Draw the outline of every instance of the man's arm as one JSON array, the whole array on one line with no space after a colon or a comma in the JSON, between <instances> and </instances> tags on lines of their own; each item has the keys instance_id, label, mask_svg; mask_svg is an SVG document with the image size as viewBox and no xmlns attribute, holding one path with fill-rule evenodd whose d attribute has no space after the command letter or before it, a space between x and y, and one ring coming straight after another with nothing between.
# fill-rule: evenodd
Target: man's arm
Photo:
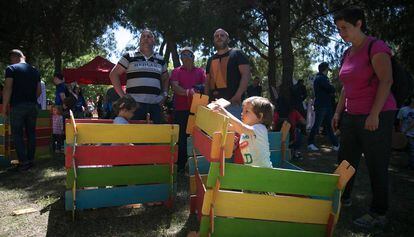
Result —
<instances>
[{"instance_id":1,"label":"man's arm","mask_svg":"<svg viewBox=\"0 0 414 237\"><path fill-rule=\"evenodd\" d=\"M5 78L3 92L3 104L2 113L4 117L7 115L7 109L10 102L11 95L12 93L13 79L11 78Z\"/></svg>"},{"instance_id":2,"label":"man's arm","mask_svg":"<svg viewBox=\"0 0 414 237\"><path fill-rule=\"evenodd\" d=\"M251 77L250 67L248 64L244 64L238 66L241 76L239 87L235 94L230 100L231 103L240 104L241 104L241 98L243 94L246 90L248 86L248 83Z\"/></svg>"},{"instance_id":3,"label":"man's arm","mask_svg":"<svg viewBox=\"0 0 414 237\"><path fill-rule=\"evenodd\" d=\"M120 76L127 71L126 70L126 69L119 64L117 64L111 71L109 76L112 84L115 90L120 97L124 97L125 95L124 91L122 89L120 81Z\"/></svg>"}]
</instances>

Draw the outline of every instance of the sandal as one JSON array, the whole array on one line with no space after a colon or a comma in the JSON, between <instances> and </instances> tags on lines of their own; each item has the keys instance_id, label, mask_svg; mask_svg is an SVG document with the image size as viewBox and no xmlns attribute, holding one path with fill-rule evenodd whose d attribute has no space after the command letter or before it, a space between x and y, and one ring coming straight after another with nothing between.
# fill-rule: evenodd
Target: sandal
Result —
<instances>
[{"instance_id":1,"label":"sandal","mask_svg":"<svg viewBox=\"0 0 414 237\"><path fill-rule=\"evenodd\" d=\"M356 225L360 227L368 229L378 226L384 226L387 222L386 216L385 215L381 215L371 214L368 213L357 219L353 222Z\"/></svg>"}]
</instances>

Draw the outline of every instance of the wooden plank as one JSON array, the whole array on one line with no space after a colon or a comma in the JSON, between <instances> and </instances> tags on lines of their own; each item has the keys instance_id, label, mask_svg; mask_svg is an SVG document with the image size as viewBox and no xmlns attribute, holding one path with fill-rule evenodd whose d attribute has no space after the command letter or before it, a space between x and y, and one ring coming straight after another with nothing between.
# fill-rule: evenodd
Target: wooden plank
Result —
<instances>
[{"instance_id":1,"label":"wooden plank","mask_svg":"<svg viewBox=\"0 0 414 237\"><path fill-rule=\"evenodd\" d=\"M206 95L201 94L197 93L195 93L192 98L192 104L191 102L190 112L194 114L195 113L196 113L199 106L205 106L207 105L209 101L209 97Z\"/></svg>"},{"instance_id":2,"label":"wooden plank","mask_svg":"<svg viewBox=\"0 0 414 237\"><path fill-rule=\"evenodd\" d=\"M269 145L269 149L272 150L281 150L281 145L282 133L280 132L269 132L268 135ZM289 134L288 136L285 143L287 148L289 144Z\"/></svg>"},{"instance_id":3,"label":"wooden plank","mask_svg":"<svg viewBox=\"0 0 414 237\"><path fill-rule=\"evenodd\" d=\"M349 164L349 162L345 160L343 160L339 166L337 168L334 173L340 175L340 176L337 187L341 190L344 189L348 181L351 179L355 172L355 168Z\"/></svg>"},{"instance_id":4,"label":"wooden plank","mask_svg":"<svg viewBox=\"0 0 414 237\"><path fill-rule=\"evenodd\" d=\"M36 135L36 138L41 137L51 137L52 133L52 127L37 127L35 131Z\"/></svg>"},{"instance_id":5,"label":"wooden plank","mask_svg":"<svg viewBox=\"0 0 414 237\"><path fill-rule=\"evenodd\" d=\"M281 167L279 167L285 169L298 170L303 170L303 169L287 161L283 161Z\"/></svg>"},{"instance_id":6,"label":"wooden plank","mask_svg":"<svg viewBox=\"0 0 414 237\"><path fill-rule=\"evenodd\" d=\"M195 127L193 131L193 144L197 149L200 153L202 155L209 161L212 160L211 154L212 152L212 147L213 143L212 138L205 134L197 127Z\"/></svg>"},{"instance_id":7,"label":"wooden plank","mask_svg":"<svg viewBox=\"0 0 414 237\"><path fill-rule=\"evenodd\" d=\"M191 156L192 158L193 154L193 148L194 148L193 144L193 140L192 136L189 136L187 139L187 153L189 157ZM200 153L196 148L196 155L201 155Z\"/></svg>"},{"instance_id":8,"label":"wooden plank","mask_svg":"<svg viewBox=\"0 0 414 237\"><path fill-rule=\"evenodd\" d=\"M32 208L24 208L26 209L21 209L13 211L12 214L14 216L20 215L34 213L32 212L36 212L39 210Z\"/></svg>"},{"instance_id":9,"label":"wooden plank","mask_svg":"<svg viewBox=\"0 0 414 237\"><path fill-rule=\"evenodd\" d=\"M205 185L203 183L200 175L196 175L195 177L196 183L196 204L195 209L197 212L197 216L199 221L201 220L203 204L204 198L206 191Z\"/></svg>"},{"instance_id":10,"label":"wooden plank","mask_svg":"<svg viewBox=\"0 0 414 237\"><path fill-rule=\"evenodd\" d=\"M145 185L120 187L96 189L78 190L76 192L76 209L82 209L106 207L117 206L132 204L163 201L167 201L170 196L170 185L166 184L153 184L151 185ZM73 210L72 201L72 190L65 191L65 210Z\"/></svg>"},{"instance_id":11,"label":"wooden plank","mask_svg":"<svg viewBox=\"0 0 414 237\"><path fill-rule=\"evenodd\" d=\"M100 165L124 165L147 164L168 164L171 160L171 146L167 145L144 145L128 146L123 145L119 146L76 146L76 162L77 166ZM67 145L65 155L65 167L68 168L72 167L72 151L73 147ZM173 163L177 162L178 146L175 146L175 149Z\"/></svg>"},{"instance_id":12,"label":"wooden plank","mask_svg":"<svg viewBox=\"0 0 414 237\"><path fill-rule=\"evenodd\" d=\"M198 166L198 170L200 174L208 174L210 166L210 162L203 156L198 156L197 158ZM188 159L189 171L189 175L194 175L195 173L195 169L194 158L192 157Z\"/></svg>"},{"instance_id":13,"label":"wooden plank","mask_svg":"<svg viewBox=\"0 0 414 237\"><path fill-rule=\"evenodd\" d=\"M233 218L214 217L215 231L211 236L257 236L264 237L268 236L271 237L278 236L301 237L316 237L325 236L325 225L307 224L300 223L280 222L257 220L253 220ZM203 216L200 226L200 236L204 237L208 236L208 229L210 225L209 217Z\"/></svg>"},{"instance_id":14,"label":"wooden plank","mask_svg":"<svg viewBox=\"0 0 414 237\"><path fill-rule=\"evenodd\" d=\"M272 163L273 168L285 168L283 167L282 156L282 151L280 150L272 150L274 151L270 151L270 159ZM285 152L286 157L290 157L290 149L287 149Z\"/></svg>"},{"instance_id":15,"label":"wooden plank","mask_svg":"<svg viewBox=\"0 0 414 237\"><path fill-rule=\"evenodd\" d=\"M52 126L51 121L51 119L49 118L37 118L36 123L36 128L41 127L50 127Z\"/></svg>"},{"instance_id":16,"label":"wooden plank","mask_svg":"<svg viewBox=\"0 0 414 237\"><path fill-rule=\"evenodd\" d=\"M332 201L314 199L290 196L256 194L228 191L219 191L216 195L216 199L214 203L215 209L214 211L216 216L240 218L279 221L319 224L327 224L328 219L332 206ZM213 190L207 190L204 197L203 209L202 210L203 215L209 215L213 196Z\"/></svg>"},{"instance_id":17,"label":"wooden plank","mask_svg":"<svg viewBox=\"0 0 414 237\"><path fill-rule=\"evenodd\" d=\"M5 126L4 125L0 125L0 136L4 136L5 134Z\"/></svg>"},{"instance_id":18,"label":"wooden plank","mask_svg":"<svg viewBox=\"0 0 414 237\"><path fill-rule=\"evenodd\" d=\"M100 123L109 124L113 124L113 119L75 119L75 122L78 123ZM131 124L147 124L149 123L145 120L129 120L128 122ZM68 119L66 122L69 123L70 123Z\"/></svg>"},{"instance_id":19,"label":"wooden plank","mask_svg":"<svg viewBox=\"0 0 414 237\"><path fill-rule=\"evenodd\" d=\"M195 176L193 175L194 176L190 176L189 179L190 194L192 195L196 194L196 185ZM200 175L202 180L203 184L206 184L207 182L208 175Z\"/></svg>"},{"instance_id":20,"label":"wooden plank","mask_svg":"<svg viewBox=\"0 0 414 237\"><path fill-rule=\"evenodd\" d=\"M51 118L51 114L50 110L38 110L37 118L49 118L49 119Z\"/></svg>"},{"instance_id":21,"label":"wooden plank","mask_svg":"<svg viewBox=\"0 0 414 237\"><path fill-rule=\"evenodd\" d=\"M198 110L196 116L196 126L206 133L211 137L212 137L215 132L220 132L224 130L227 130L228 122L228 118L222 114L216 113L205 107L199 105Z\"/></svg>"},{"instance_id":22,"label":"wooden plank","mask_svg":"<svg viewBox=\"0 0 414 237\"><path fill-rule=\"evenodd\" d=\"M112 143L159 143L170 144L172 134L174 137L174 144L178 141L179 126L175 125L133 124L77 124L78 136L77 144ZM66 124L66 140L67 144L73 144L74 132L70 124Z\"/></svg>"},{"instance_id":23,"label":"wooden plank","mask_svg":"<svg viewBox=\"0 0 414 237\"><path fill-rule=\"evenodd\" d=\"M289 194L311 196L318 196L332 198L339 176L334 174L329 174L313 172L292 170L284 169L255 167L251 166L226 163L226 174L224 177L220 177L222 189L238 190L246 190L262 192L269 192ZM216 180L219 175L219 163L213 161L210 165L209 175L207 185L210 188L214 187Z\"/></svg>"},{"instance_id":24,"label":"wooden plank","mask_svg":"<svg viewBox=\"0 0 414 237\"><path fill-rule=\"evenodd\" d=\"M188 134L192 134L193 132L193 130L195 126L196 117L197 116L193 115L190 114L188 118L186 130L187 135Z\"/></svg>"},{"instance_id":25,"label":"wooden plank","mask_svg":"<svg viewBox=\"0 0 414 237\"><path fill-rule=\"evenodd\" d=\"M145 184L154 183L167 183L171 182L171 177L169 171L169 165L143 165L139 166L123 166L105 167L77 168L77 187L81 188L84 187L110 186L123 185ZM68 189L72 188L74 177L73 169L67 169L66 186Z\"/></svg>"}]
</instances>

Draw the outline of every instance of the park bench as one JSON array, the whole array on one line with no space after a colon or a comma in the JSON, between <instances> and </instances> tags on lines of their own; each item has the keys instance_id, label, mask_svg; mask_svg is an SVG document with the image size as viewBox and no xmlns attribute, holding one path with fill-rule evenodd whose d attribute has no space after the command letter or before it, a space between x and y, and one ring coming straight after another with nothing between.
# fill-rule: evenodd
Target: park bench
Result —
<instances>
[{"instance_id":1,"label":"park bench","mask_svg":"<svg viewBox=\"0 0 414 237\"><path fill-rule=\"evenodd\" d=\"M66 124L66 135L65 166L67 171L65 201L66 210L79 210L93 208L108 207L151 202L163 202L167 207L172 207L176 191L176 170L175 163L177 159L177 145L179 125L129 124L112 124L112 120L76 120L72 118Z\"/></svg>"},{"instance_id":2,"label":"park bench","mask_svg":"<svg viewBox=\"0 0 414 237\"><path fill-rule=\"evenodd\" d=\"M333 174L322 173L288 169L256 167L226 162L223 159L230 156L224 151L232 149L232 144L227 143L225 139L213 143L213 137L220 133L220 138L227 138L227 129L228 119L224 116L213 112L204 107L199 106L197 111L195 125L193 129L194 148L210 162L207 179L204 183L198 168L198 160L194 158L195 170L196 196L193 209L197 212L200 223L200 236L331 236L339 216L341 193L347 182L353 176L354 170L345 160ZM211 157L212 153L218 153L219 157Z\"/></svg>"}]
</instances>

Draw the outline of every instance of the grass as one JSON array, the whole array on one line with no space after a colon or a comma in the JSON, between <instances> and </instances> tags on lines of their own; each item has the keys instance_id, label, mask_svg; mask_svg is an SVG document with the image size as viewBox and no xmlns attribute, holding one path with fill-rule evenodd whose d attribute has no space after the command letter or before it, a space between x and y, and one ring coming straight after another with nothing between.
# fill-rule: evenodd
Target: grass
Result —
<instances>
[{"instance_id":1,"label":"grass","mask_svg":"<svg viewBox=\"0 0 414 237\"><path fill-rule=\"evenodd\" d=\"M178 191L174 208L170 211L164 207L144 207L135 209L127 208L104 208L93 210L78 211L76 221L72 222L71 213L64 210L65 173L63 155L51 159L38 161L33 169L25 173L12 173L0 168L0 237L5 236L186 236L189 231L198 229L197 218L189 213L188 178L183 176L178 176ZM355 184L353 195L353 206L341 209L341 215L334 235L343 237L360 236L411 236L414 231L414 218L410 217L414 206L414 172L405 168L407 158L406 154L399 152L394 152L390 167L390 200L389 223L382 229L374 229L369 233L356 228L351 221L363 214L369 207L371 196L368 174L365 165L361 164ZM294 163L306 170L326 172L332 172L335 168L336 154L326 148L318 152L304 153L305 159ZM11 216L12 211L29 207L36 208L39 212L17 216Z\"/></svg>"}]
</instances>

